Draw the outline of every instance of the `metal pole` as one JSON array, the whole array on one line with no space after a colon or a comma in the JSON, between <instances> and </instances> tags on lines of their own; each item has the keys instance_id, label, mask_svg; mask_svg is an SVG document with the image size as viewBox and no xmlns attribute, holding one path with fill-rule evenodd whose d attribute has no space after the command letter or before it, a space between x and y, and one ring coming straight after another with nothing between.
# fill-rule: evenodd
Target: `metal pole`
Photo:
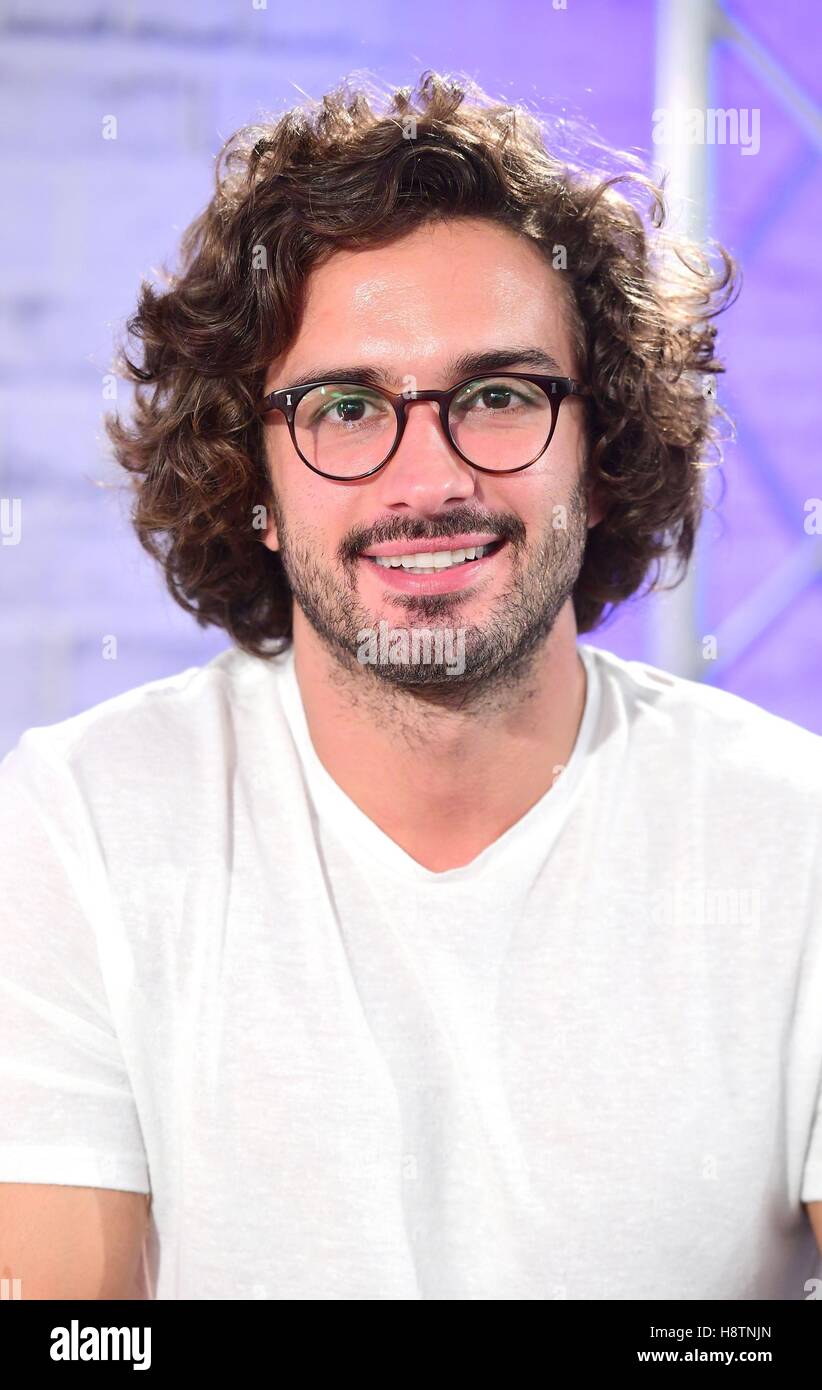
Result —
<instances>
[{"instance_id":1,"label":"metal pole","mask_svg":"<svg viewBox=\"0 0 822 1390\"><path fill-rule=\"evenodd\" d=\"M676 113L690 110L707 111L709 101L711 43L715 37L713 0L658 0L657 13L655 106L657 163L668 171L666 191L670 209L668 227L700 242L707 226L707 177L705 145L688 140L685 120L676 120ZM676 674L698 679L706 675L700 647L701 573L705 558L705 547L699 534L687 575L674 591L654 594L651 600L651 663ZM658 582L671 582L675 566L664 561ZM660 112L672 112L673 119L661 121Z\"/></svg>"},{"instance_id":2,"label":"metal pole","mask_svg":"<svg viewBox=\"0 0 822 1390\"><path fill-rule=\"evenodd\" d=\"M822 148L822 113L819 106L738 20L733 19L720 3L715 9L715 38L728 42L739 52L750 68L765 84L792 117L804 134L818 149Z\"/></svg>"}]
</instances>

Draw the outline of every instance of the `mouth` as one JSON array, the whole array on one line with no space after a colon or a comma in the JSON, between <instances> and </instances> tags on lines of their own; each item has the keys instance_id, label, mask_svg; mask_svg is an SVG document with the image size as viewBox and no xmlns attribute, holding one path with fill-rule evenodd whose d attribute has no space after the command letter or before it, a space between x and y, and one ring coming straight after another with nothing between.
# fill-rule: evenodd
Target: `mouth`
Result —
<instances>
[{"instance_id":1,"label":"mouth","mask_svg":"<svg viewBox=\"0 0 822 1390\"><path fill-rule=\"evenodd\" d=\"M401 569L418 573L437 573L443 570L474 563L487 555L495 553L504 543L502 538L487 544L450 548L434 548L433 543L428 550L412 550L399 552L395 554L363 554L361 558L372 561L380 567L390 569Z\"/></svg>"},{"instance_id":2,"label":"mouth","mask_svg":"<svg viewBox=\"0 0 822 1390\"><path fill-rule=\"evenodd\" d=\"M488 568L507 543L503 538L482 538L479 543L456 545L447 549L448 542L444 540L397 543L383 547L374 547L382 553L361 553L359 558L368 571L388 587L412 593L437 593L465 587Z\"/></svg>"}]
</instances>

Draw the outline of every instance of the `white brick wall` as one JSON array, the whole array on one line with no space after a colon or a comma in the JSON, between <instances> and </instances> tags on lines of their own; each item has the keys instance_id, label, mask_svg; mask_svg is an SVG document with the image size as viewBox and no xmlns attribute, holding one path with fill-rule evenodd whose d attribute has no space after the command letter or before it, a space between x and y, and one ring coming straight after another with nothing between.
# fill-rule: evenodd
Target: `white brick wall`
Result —
<instances>
[{"instance_id":1,"label":"white brick wall","mask_svg":"<svg viewBox=\"0 0 822 1390\"><path fill-rule=\"evenodd\" d=\"M113 404L102 397L102 384L142 280L174 265L180 233L212 194L213 160L224 138L240 125L293 104L303 90L319 95L346 70L364 62L356 25L363 21L377 42L385 31L384 6L361 4L336 26L325 9L270 3L264 11L236 0L197 0L197 4L11 0L0 14L0 176L14 214L0 220L0 497L22 499L21 544L0 546L0 651L4 678L0 684L0 758L29 725L53 722L134 685L208 659L230 640L217 629L202 630L167 597L160 572L142 552L127 523L128 495L94 486L94 478L123 485L126 480L109 462L101 416ZM103 660L102 641L108 633L118 636L118 660ZM103 117L117 117L117 140L102 139ZM128 402L130 388L119 382L120 401Z\"/></svg>"}]
</instances>

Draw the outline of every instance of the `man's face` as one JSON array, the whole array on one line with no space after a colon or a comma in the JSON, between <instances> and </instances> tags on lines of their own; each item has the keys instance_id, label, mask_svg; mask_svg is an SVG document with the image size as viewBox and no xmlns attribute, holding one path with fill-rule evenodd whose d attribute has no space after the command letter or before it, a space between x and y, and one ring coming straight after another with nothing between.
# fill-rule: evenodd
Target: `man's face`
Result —
<instances>
[{"instance_id":1,"label":"man's face","mask_svg":"<svg viewBox=\"0 0 822 1390\"><path fill-rule=\"evenodd\" d=\"M304 620L345 668L359 663L393 685L429 687L516 679L551 630L579 575L588 527L596 522L582 478L585 456L582 402L572 397L562 403L550 448L524 472L505 474L481 473L463 461L444 438L435 401L409 404L405 432L396 454L377 475L357 481L330 481L310 471L296 453L280 411L266 417L266 451L275 504L263 543L280 554L295 600L294 635ZM265 391L287 386L310 371L315 380L340 367L371 366L389 390L447 388L466 376L449 371L451 361L466 353L539 347L556 359L557 367L511 360L504 369L580 377L565 319L561 277L527 241L492 223L472 219L429 224L381 249L339 253L311 274L299 336L267 372ZM432 574L380 565L367 552L402 549L402 542L442 541L466 537L495 538L491 553ZM365 634L383 632L382 646L366 652ZM407 639L442 629L440 641Z\"/></svg>"}]
</instances>

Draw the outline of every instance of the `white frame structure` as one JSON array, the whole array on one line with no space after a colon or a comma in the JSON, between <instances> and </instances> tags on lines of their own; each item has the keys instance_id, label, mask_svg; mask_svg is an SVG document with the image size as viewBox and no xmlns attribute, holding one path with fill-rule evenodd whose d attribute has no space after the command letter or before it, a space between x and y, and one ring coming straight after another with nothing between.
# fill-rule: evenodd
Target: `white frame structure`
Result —
<instances>
[{"instance_id":1,"label":"white frame structure","mask_svg":"<svg viewBox=\"0 0 822 1390\"><path fill-rule=\"evenodd\" d=\"M701 529L687 576L676 589L652 595L652 659L654 665L690 679L715 681L763 633L809 585L822 576L822 536L804 535L787 559L771 573L724 619L715 633L718 654L711 662L702 658L702 597L705 579L707 546ZM781 66L719 0L657 0L655 109L708 111L711 103L711 59L717 43L730 43L817 148L822 150L822 111ZM685 122L672 121L670 141L659 145L659 161L668 171L666 187L672 203L672 221L688 235L700 241L705 233L710 203L708 188L711 172L704 146L679 137ZM671 564L664 565L659 578L664 583L673 578ZM797 528L801 525L801 507L797 504Z\"/></svg>"}]
</instances>

